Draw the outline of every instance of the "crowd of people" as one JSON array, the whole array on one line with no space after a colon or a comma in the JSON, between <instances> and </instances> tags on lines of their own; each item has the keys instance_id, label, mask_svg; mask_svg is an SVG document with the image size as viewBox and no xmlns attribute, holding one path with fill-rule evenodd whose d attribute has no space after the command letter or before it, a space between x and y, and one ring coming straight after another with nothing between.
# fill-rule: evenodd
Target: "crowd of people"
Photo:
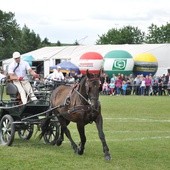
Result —
<instances>
[{"instance_id":1,"label":"crowd of people","mask_svg":"<svg viewBox=\"0 0 170 170\"><path fill-rule=\"evenodd\" d=\"M132 75L132 74L128 76L122 74L114 75L114 73L110 79L106 73L103 73L101 77L101 94L106 95L143 95L147 96L152 95L161 95L159 96L165 95L169 95L170 97L170 73L166 74L168 75L163 74L162 76L152 76L152 74L151 74L144 76L143 74L135 76Z\"/></svg>"}]
</instances>

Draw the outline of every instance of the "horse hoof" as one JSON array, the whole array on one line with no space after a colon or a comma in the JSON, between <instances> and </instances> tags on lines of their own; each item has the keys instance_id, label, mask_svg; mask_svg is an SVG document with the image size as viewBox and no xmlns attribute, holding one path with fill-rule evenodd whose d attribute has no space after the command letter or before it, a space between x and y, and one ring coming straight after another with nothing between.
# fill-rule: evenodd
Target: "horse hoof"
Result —
<instances>
[{"instance_id":1,"label":"horse hoof","mask_svg":"<svg viewBox=\"0 0 170 170\"><path fill-rule=\"evenodd\" d=\"M62 140L57 140L56 143L57 146L60 146L62 144Z\"/></svg>"},{"instance_id":2,"label":"horse hoof","mask_svg":"<svg viewBox=\"0 0 170 170\"><path fill-rule=\"evenodd\" d=\"M84 151L85 150L78 150L78 152L76 152L80 155L83 155Z\"/></svg>"},{"instance_id":3,"label":"horse hoof","mask_svg":"<svg viewBox=\"0 0 170 170\"><path fill-rule=\"evenodd\" d=\"M111 160L111 156L110 155L106 155L105 158L106 161L110 161Z\"/></svg>"}]
</instances>

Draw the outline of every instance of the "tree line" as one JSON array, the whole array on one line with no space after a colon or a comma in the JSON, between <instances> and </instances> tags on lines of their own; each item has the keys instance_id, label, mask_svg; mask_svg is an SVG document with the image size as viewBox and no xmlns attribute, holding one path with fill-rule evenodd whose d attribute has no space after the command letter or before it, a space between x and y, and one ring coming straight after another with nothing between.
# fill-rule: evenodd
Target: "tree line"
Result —
<instances>
[{"instance_id":1,"label":"tree line","mask_svg":"<svg viewBox=\"0 0 170 170\"><path fill-rule=\"evenodd\" d=\"M38 33L37 35L33 30L29 29L25 24L23 28L20 28L20 27L15 18L15 14L11 12L3 12L1 9L0 12L0 60L11 58L12 54L14 51L18 51L22 54L25 53L38 49L42 47L49 46L54 46L71 45L71 44L61 44L61 42L59 40L55 43L53 43L49 42L48 38L44 38L43 41L40 37ZM72 44L73 45L78 45L77 41L76 40L74 44Z\"/></svg>"},{"instance_id":2,"label":"tree line","mask_svg":"<svg viewBox=\"0 0 170 170\"><path fill-rule=\"evenodd\" d=\"M115 28L110 29L107 33L100 36L98 34L99 39L96 42L96 44L136 44L140 44L144 43L149 44L155 44L170 43L170 23L166 23L166 25L163 25L159 27L157 25L153 24L151 24L148 28L148 33L146 33L142 31L137 27L128 26L124 26L124 27L119 29Z\"/></svg>"},{"instance_id":3,"label":"tree line","mask_svg":"<svg viewBox=\"0 0 170 170\"><path fill-rule=\"evenodd\" d=\"M14 51L18 51L22 54L25 53L47 46L52 46L75 45L79 45L78 41L77 40L72 44L62 44L59 40L55 43L53 43L49 42L48 38L41 39L39 35L25 25L21 29L15 18L15 14L11 12L4 12L0 9L0 60L11 58L12 54ZM170 43L170 23L165 24L167 25L163 25L159 27L156 25L152 24L148 28L148 32L147 34L139 29L138 27L128 26L123 26L125 27L119 29L115 28L110 29L107 33L102 35L98 35L99 38L96 41L96 45L107 44L130 44L155 43L153 44L162 43Z\"/></svg>"}]
</instances>

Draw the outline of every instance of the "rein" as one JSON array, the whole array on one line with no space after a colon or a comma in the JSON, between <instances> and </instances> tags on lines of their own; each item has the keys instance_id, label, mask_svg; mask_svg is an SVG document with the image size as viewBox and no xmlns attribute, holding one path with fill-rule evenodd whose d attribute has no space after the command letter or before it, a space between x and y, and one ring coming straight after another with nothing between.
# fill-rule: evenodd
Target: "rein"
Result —
<instances>
[{"instance_id":1,"label":"rein","mask_svg":"<svg viewBox=\"0 0 170 170\"><path fill-rule=\"evenodd\" d=\"M95 111L99 111L96 109L91 107L93 106L91 106L92 104L90 100L97 100L97 97L89 97L87 90L86 92L88 96L88 99L87 99L78 91L80 84L81 83L77 84L76 84L70 92L70 93L66 99L64 103L66 103L63 105L67 104L65 105L69 105L70 101L70 97L72 94L74 90L83 100L87 102L88 105L84 106L85 105L80 105L77 107L76 108L76 109L80 110L79 109L81 110L82 108L84 111L84 107L87 107L89 105L91 109L91 110ZM96 81L100 79L95 77L93 78L89 78L91 79L87 78L86 80L90 82ZM74 107L70 110L75 110L75 109L75 107ZM86 83L88 84L87 81Z\"/></svg>"},{"instance_id":2,"label":"rein","mask_svg":"<svg viewBox=\"0 0 170 170\"><path fill-rule=\"evenodd\" d=\"M91 105L91 102L84 97L75 87L73 90L74 91L80 96L90 105ZM92 82L93 81L99 80L99 78L89 78L91 79L86 79ZM94 97L90 98L93 99L97 99Z\"/></svg>"},{"instance_id":3,"label":"rein","mask_svg":"<svg viewBox=\"0 0 170 170\"><path fill-rule=\"evenodd\" d=\"M91 104L80 92L75 89L74 90L75 92L84 99L87 103L91 105Z\"/></svg>"}]
</instances>

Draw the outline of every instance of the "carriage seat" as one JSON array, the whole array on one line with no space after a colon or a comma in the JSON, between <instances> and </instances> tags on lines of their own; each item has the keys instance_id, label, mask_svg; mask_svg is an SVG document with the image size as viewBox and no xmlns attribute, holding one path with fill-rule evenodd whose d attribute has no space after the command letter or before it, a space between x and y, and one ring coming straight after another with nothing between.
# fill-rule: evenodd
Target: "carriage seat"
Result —
<instances>
[{"instance_id":1,"label":"carriage seat","mask_svg":"<svg viewBox=\"0 0 170 170\"><path fill-rule=\"evenodd\" d=\"M18 100L18 94L19 94L17 86L11 82L9 82L8 84L7 82L6 89L6 94L10 96L11 100L11 101L15 101Z\"/></svg>"}]
</instances>

